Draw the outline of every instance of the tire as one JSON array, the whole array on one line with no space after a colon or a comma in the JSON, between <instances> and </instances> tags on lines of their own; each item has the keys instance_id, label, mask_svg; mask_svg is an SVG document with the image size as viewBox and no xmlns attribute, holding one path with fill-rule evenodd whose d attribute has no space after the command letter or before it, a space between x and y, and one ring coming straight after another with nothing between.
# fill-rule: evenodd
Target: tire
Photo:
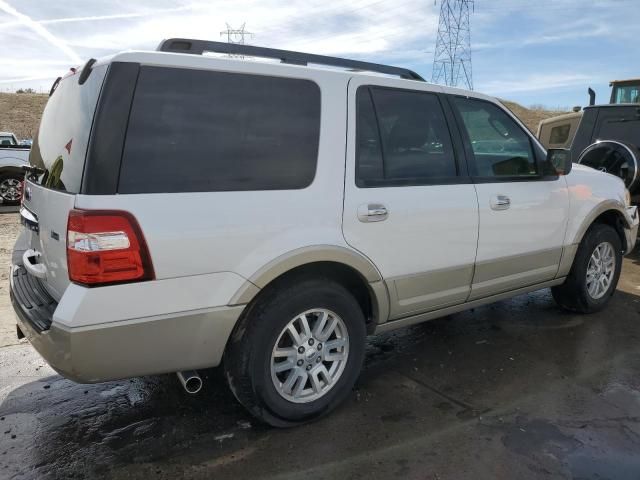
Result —
<instances>
[{"instance_id":1,"label":"tire","mask_svg":"<svg viewBox=\"0 0 640 480\"><path fill-rule=\"evenodd\" d=\"M267 290L241 319L230 339L225 352L224 363L225 374L230 387L239 402L261 421L276 427L289 427L315 420L336 408L350 393L360 372L364 357L366 331L364 315L357 301L343 286L327 278L315 278L305 277ZM285 331L291 324L297 331L304 353L298 348L289 330ZM294 373L299 378L287 388L287 382ZM309 325L308 335L304 334L302 316ZM290 352L280 357L274 357L276 344L280 352ZM336 318L335 327L328 338L324 337ZM340 343L344 344L333 351L327 349ZM327 381L332 372L336 376L332 382ZM324 331L319 326L324 318ZM313 378L317 389L313 388Z\"/></svg>"},{"instance_id":2,"label":"tire","mask_svg":"<svg viewBox=\"0 0 640 480\"><path fill-rule=\"evenodd\" d=\"M558 305L569 311L583 313L592 313L603 309L615 291L620 275L622 263L622 244L619 235L611 226L603 224L594 224L588 230L579 246L570 272L563 284L552 288L552 295ZM596 249L600 248L600 252L606 251L606 244L612 248L612 262L602 261L603 265L609 263L614 269L607 284L604 279L602 285L598 285L596 279L603 276L608 278L607 268L603 266L600 271L596 266L598 262L592 263L592 255L596 255ZM588 281L588 270L597 272L590 277L593 281ZM597 285L594 290L593 285Z\"/></svg>"},{"instance_id":3,"label":"tire","mask_svg":"<svg viewBox=\"0 0 640 480\"><path fill-rule=\"evenodd\" d=\"M22 194L22 183L24 179L24 174L16 173L5 173L0 175L0 205L20 205Z\"/></svg>"}]
</instances>

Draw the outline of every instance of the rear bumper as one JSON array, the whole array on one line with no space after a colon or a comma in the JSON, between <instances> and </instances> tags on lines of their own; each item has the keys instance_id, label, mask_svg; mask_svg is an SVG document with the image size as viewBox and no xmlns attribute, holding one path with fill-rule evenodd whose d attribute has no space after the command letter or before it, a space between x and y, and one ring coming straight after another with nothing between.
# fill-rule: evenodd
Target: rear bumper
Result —
<instances>
[{"instance_id":1,"label":"rear bumper","mask_svg":"<svg viewBox=\"0 0 640 480\"><path fill-rule=\"evenodd\" d=\"M640 212L638 212L638 207L634 206L626 208L627 220L629 227L625 229L625 233L627 248L625 254L630 253L635 247L637 239L639 225L640 223Z\"/></svg>"},{"instance_id":2,"label":"rear bumper","mask_svg":"<svg viewBox=\"0 0 640 480\"><path fill-rule=\"evenodd\" d=\"M67 314L79 311L64 305L64 297L60 304L54 301L38 281L25 272L18 261L20 250L15 248L10 278L10 297L16 314L18 328L45 360L58 372L67 378L82 383L89 383L217 366L220 362L228 339L245 305L219 307L185 311L166 315L152 315L136 318L72 327L63 323ZM92 308L84 308L80 311L98 318L105 318L105 313L95 303ZM117 305L103 306L103 310L117 311ZM179 296L187 293L178 291Z\"/></svg>"},{"instance_id":3,"label":"rear bumper","mask_svg":"<svg viewBox=\"0 0 640 480\"><path fill-rule=\"evenodd\" d=\"M243 307L223 307L206 312L161 318L129 321L113 325L109 324L69 329L54 322L48 330L39 332L28 319L18 303L14 302L18 326L24 335L51 367L63 376L80 383L89 383L217 366L221 360L227 340L241 312Z\"/></svg>"}]
</instances>

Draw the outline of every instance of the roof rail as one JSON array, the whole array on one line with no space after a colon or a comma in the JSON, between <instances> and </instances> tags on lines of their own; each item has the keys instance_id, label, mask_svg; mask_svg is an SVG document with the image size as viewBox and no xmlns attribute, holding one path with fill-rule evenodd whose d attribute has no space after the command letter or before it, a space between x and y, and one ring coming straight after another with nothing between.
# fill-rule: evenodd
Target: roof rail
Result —
<instances>
[{"instance_id":1,"label":"roof rail","mask_svg":"<svg viewBox=\"0 0 640 480\"><path fill-rule=\"evenodd\" d=\"M179 38L174 38L161 41L156 51L201 55L205 52L211 52L235 55L242 55L280 60L283 63L306 66L310 63L314 64L374 72L398 76L402 78L420 81L425 81L420 75L408 69L373 63L334 57L261 47L243 44L237 44L221 42Z\"/></svg>"}]
</instances>

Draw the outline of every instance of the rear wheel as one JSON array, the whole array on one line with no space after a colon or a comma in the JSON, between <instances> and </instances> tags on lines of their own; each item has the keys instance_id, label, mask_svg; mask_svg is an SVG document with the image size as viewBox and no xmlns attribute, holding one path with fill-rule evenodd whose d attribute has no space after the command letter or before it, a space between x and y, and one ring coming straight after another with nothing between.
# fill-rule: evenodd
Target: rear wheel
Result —
<instances>
[{"instance_id":1,"label":"rear wheel","mask_svg":"<svg viewBox=\"0 0 640 480\"><path fill-rule=\"evenodd\" d=\"M311 421L331 411L347 397L357 378L363 362L366 331L364 316L355 298L342 286L328 279L307 278L299 280L266 293L251 309L238 326L227 347L224 360L225 372L230 386L237 399L254 415L266 423L280 427L290 426Z\"/></svg>"},{"instance_id":2,"label":"rear wheel","mask_svg":"<svg viewBox=\"0 0 640 480\"><path fill-rule=\"evenodd\" d=\"M6 173L0 175L0 199L2 205L17 205L21 202L23 183L23 175L18 173Z\"/></svg>"},{"instance_id":3,"label":"rear wheel","mask_svg":"<svg viewBox=\"0 0 640 480\"><path fill-rule=\"evenodd\" d=\"M617 232L610 226L603 224L595 224L588 230L579 247L570 272L564 284L552 288L552 294L557 303L567 310L584 313L590 313L602 309L608 302L615 290L620 275L622 259L622 244Z\"/></svg>"}]
</instances>

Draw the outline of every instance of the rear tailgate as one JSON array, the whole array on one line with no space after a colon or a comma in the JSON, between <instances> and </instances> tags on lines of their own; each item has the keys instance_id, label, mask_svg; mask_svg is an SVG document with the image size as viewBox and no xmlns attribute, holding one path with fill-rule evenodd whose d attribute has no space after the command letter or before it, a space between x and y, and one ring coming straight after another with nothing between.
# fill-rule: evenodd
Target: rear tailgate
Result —
<instances>
[{"instance_id":1,"label":"rear tailgate","mask_svg":"<svg viewBox=\"0 0 640 480\"><path fill-rule=\"evenodd\" d=\"M69 282L67 273L66 250L66 234L68 213L74 207L75 195L44 188L31 182L27 182L25 188L25 198L23 204L22 218L27 228L27 242L31 249L39 254L39 258L33 258L32 262L44 264L44 278L41 279L49 292L55 299L59 301Z\"/></svg>"},{"instance_id":2,"label":"rear tailgate","mask_svg":"<svg viewBox=\"0 0 640 480\"><path fill-rule=\"evenodd\" d=\"M37 167L45 172L32 175L25 185L25 191L21 216L27 228L28 243L31 249L25 255L27 271L40 278L44 286L58 302L69 284L66 253L66 236L68 215L74 206L76 194L80 192L88 143L96 106L108 65L95 67L83 85L78 82L79 74L66 76L59 84L49 99L45 108L38 133L34 141L29 160L32 166Z\"/></svg>"}]
</instances>

